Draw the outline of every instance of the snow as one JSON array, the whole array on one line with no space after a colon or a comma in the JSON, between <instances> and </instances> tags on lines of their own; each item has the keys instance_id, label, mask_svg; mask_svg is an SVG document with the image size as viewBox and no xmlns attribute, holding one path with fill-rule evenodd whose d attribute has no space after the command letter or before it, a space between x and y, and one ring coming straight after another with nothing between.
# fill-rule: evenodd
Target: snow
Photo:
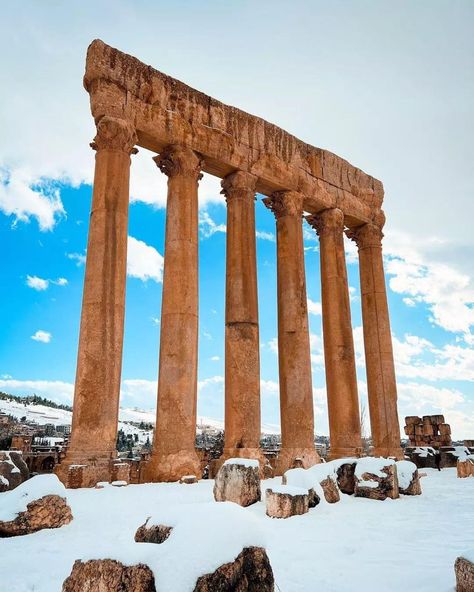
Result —
<instances>
[{"instance_id":1,"label":"snow","mask_svg":"<svg viewBox=\"0 0 474 592\"><path fill-rule=\"evenodd\" d=\"M394 460L380 457L365 457L357 460L355 471L355 476L361 481L364 473L368 473L373 474L378 477L387 477L386 473L381 470L387 466L396 464Z\"/></svg>"},{"instance_id":2,"label":"snow","mask_svg":"<svg viewBox=\"0 0 474 592\"><path fill-rule=\"evenodd\" d=\"M412 461L402 460L396 462L399 486L404 489L408 488L413 478L413 475L417 469L416 465Z\"/></svg>"},{"instance_id":3,"label":"snow","mask_svg":"<svg viewBox=\"0 0 474 592\"><path fill-rule=\"evenodd\" d=\"M424 458L428 457L429 455L433 455L436 453L435 452L434 448L430 447L418 447L414 449L414 454L416 454Z\"/></svg>"},{"instance_id":4,"label":"snow","mask_svg":"<svg viewBox=\"0 0 474 592\"><path fill-rule=\"evenodd\" d=\"M2 475L0 475L0 484L2 484L8 486L9 486L9 481Z\"/></svg>"},{"instance_id":5,"label":"snow","mask_svg":"<svg viewBox=\"0 0 474 592\"><path fill-rule=\"evenodd\" d=\"M452 455L458 457L458 459L465 460L469 455L470 457L470 452L468 448L463 446L454 446L454 451L451 452Z\"/></svg>"},{"instance_id":6,"label":"snow","mask_svg":"<svg viewBox=\"0 0 474 592\"><path fill-rule=\"evenodd\" d=\"M255 459L237 458L230 458L224 462L224 465L236 465L243 466L247 468L259 468L259 461Z\"/></svg>"},{"instance_id":7,"label":"snow","mask_svg":"<svg viewBox=\"0 0 474 592\"><path fill-rule=\"evenodd\" d=\"M66 497L67 492L65 487L59 480L56 475L49 474L39 475L26 481L14 489L0 494L0 521L9 521L14 520L17 514L26 510L29 503L46 495L58 495L62 497Z\"/></svg>"},{"instance_id":8,"label":"snow","mask_svg":"<svg viewBox=\"0 0 474 592\"><path fill-rule=\"evenodd\" d=\"M245 508L223 502L213 503L213 480L201 481L192 487L184 487L176 483L135 485L117 488L67 490L67 497L75 519L70 524L57 530L47 530L26 536L0 539L0 589L10 592L60 592L64 580L70 573L75 559L118 557L127 558L128 563L151 562L158 578L173 578L171 587L157 580L157 590L192 592L191 573L204 572L224 556L238 554L247 533L265 543L279 589L286 592L354 592L355 578L363 584L364 592L380 592L382 583L383 592L403 592L414 589L418 592L446 592L455 588L454 560L473 546L474 516L471 503L474 496L474 479L457 479L455 468L441 470L423 469L428 474L422 481L423 495L405 496L382 503L341 494L341 501L335 504L321 503L307 514L286 520L273 520L265 515L264 501ZM159 545L133 542L135 530L149 518L175 527L166 543ZM262 482L262 489L280 485L281 478ZM0 493L0 508L4 508L5 493Z\"/></svg>"},{"instance_id":9,"label":"snow","mask_svg":"<svg viewBox=\"0 0 474 592\"><path fill-rule=\"evenodd\" d=\"M286 485L275 485L266 489L270 490L274 493L284 494L292 496L303 495L308 495L308 489L306 488L297 487Z\"/></svg>"}]
</instances>

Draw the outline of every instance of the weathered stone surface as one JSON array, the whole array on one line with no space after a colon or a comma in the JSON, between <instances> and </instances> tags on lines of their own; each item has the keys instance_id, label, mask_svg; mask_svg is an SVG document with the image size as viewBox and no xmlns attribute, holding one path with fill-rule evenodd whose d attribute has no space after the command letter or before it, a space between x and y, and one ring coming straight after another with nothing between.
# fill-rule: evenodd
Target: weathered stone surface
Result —
<instances>
[{"instance_id":1,"label":"weathered stone surface","mask_svg":"<svg viewBox=\"0 0 474 592\"><path fill-rule=\"evenodd\" d=\"M310 509L316 507L320 502L320 498L319 496L313 488L308 489L308 504Z\"/></svg>"},{"instance_id":2,"label":"weathered stone surface","mask_svg":"<svg viewBox=\"0 0 474 592\"><path fill-rule=\"evenodd\" d=\"M0 451L0 492L8 491L15 488L29 478L29 471L27 466L23 459L22 453L18 451Z\"/></svg>"},{"instance_id":3,"label":"weathered stone surface","mask_svg":"<svg viewBox=\"0 0 474 592\"><path fill-rule=\"evenodd\" d=\"M234 561L223 565L214 572L200 577L194 589L194 592L274 592L274 581L273 572L267 555L265 549L258 547L246 547L237 557Z\"/></svg>"},{"instance_id":4,"label":"weathered stone surface","mask_svg":"<svg viewBox=\"0 0 474 592\"><path fill-rule=\"evenodd\" d=\"M215 501L232 501L244 507L260 501L261 495L258 461L245 459L229 459L219 470L215 478L214 491L213 489Z\"/></svg>"},{"instance_id":5,"label":"weathered stone surface","mask_svg":"<svg viewBox=\"0 0 474 592\"><path fill-rule=\"evenodd\" d=\"M455 562L456 588L456 592L474 592L474 563L467 559L463 557L458 557Z\"/></svg>"},{"instance_id":6,"label":"weathered stone surface","mask_svg":"<svg viewBox=\"0 0 474 592\"><path fill-rule=\"evenodd\" d=\"M384 475L379 475L374 472L363 472L359 479L356 474L355 496L368 498L376 500L384 500L387 498L395 499L399 497L399 490L396 466L395 463L381 467L380 471Z\"/></svg>"},{"instance_id":7,"label":"weathered stone surface","mask_svg":"<svg viewBox=\"0 0 474 592\"><path fill-rule=\"evenodd\" d=\"M156 592L153 573L148 566L141 564L130 566L126 566L117 561L108 559L84 561L76 560L71 573L63 583L62 592Z\"/></svg>"},{"instance_id":8,"label":"weathered stone surface","mask_svg":"<svg viewBox=\"0 0 474 592\"><path fill-rule=\"evenodd\" d=\"M134 538L135 542L140 542L160 544L167 540L170 535L172 531L172 527L164 525L154 525L148 526L148 518L147 521L137 529L136 533Z\"/></svg>"},{"instance_id":9,"label":"weathered stone surface","mask_svg":"<svg viewBox=\"0 0 474 592\"><path fill-rule=\"evenodd\" d=\"M325 499L328 503L335 503L340 501L340 496L338 488L335 481L331 477L327 477L327 478L321 481L320 484L323 490L324 495Z\"/></svg>"},{"instance_id":10,"label":"weathered stone surface","mask_svg":"<svg viewBox=\"0 0 474 592\"><path fill-rule=\"evenodd\" d=\"M44 529L58 528L71 522L72 518L71 510L67 504L65 499L57 495L48 495L31 502L27 505L27 510L18 514L14 520L5 522L0 521L0 537L9 537L29 534Z\"/></svg>"},{"instance_id":11,"label":"weathered stone surface","mask_svg":"<svg viewBox=\"0 0 474 592\"><path fill-rule=\"evenodd\" d=\"M354 494L355 486L355 476L354 474L356 466L356 462L349 462L340 465L337 470L337 484L339 489L342 493L350 495Z\"/></svg>"},{"instance_id":12,"label":"weathered stone surface","mask_svg":"<svg viewBox=\"0 0 474 592\"><path fill-rule=\"evenodd\" d=\"M474 476L474 455L470 455L464 458L459 458L457 462L457 476L460 478L465 478L470 476Z\"/></svg>"},{"instance_id":13,"label":"weathered stone surface","mask_svg":"<svg viewBox=\"0 0 474 592\"><path fill-rule=\"evenodd\" d=\"M304 514L308 512L309 508L309 493L303 489L285 485L275 488L270 488L266 490L266 515L273 518L288 518L292 516Z\"/></svg>"},{"instance_id":14,"label":"weathered stone surface","mask_svg":"<svg viewBox=\"0 0 474 592\"><path fill-rule=\"evenodd\" d=\"M402 461L397 461L396 465L397 469L397 474L399 486L399 493L406 495L421 495L422 493L418 469L414 463L409 461L404 460Z\"/></svg>"}]
</instances>

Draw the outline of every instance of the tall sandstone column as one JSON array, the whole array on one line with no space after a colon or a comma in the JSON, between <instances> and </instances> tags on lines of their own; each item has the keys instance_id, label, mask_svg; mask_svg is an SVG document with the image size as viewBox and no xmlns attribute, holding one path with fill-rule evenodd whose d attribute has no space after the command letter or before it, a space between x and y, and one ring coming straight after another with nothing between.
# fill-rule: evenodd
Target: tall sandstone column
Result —
<instances>
[{"instance_id":1,"label":"tall sandstone column","mask_svg":"<svg viewBox=\"0 0 474 592\"><path fill-rule=\"evenodd\" d=\"M107 463L116 456L116 444L121 374L125 303L130 155L137 152L134 146L137 140L134 128L128 121L105 115L98 123L96 136L91 146L96 152L95 173L87 252L74 400L71 439L66 458L58 467L58 473L65 482L67 469L70 464L98 464L96 480L107 479Z\"/></svg>"},{"instance_id":2,"label":"tall sandstone column","mask_svg":"<svg viewBox=\"0 0 474 592\"><path fill-rule=\"evenodd\" d=\"M225 353L225 444L223 458L242 457L264 460L259 448L261 427L260 422L260 365L257 284L255 219L255 189L257 178L248 173L237 171L226 177L222 182L223 193L226 197L227 207L226 284Z\"/></svg>"},{"instance_id":3,"label":"tall sandstone column","mask_svg":"<svg viewBox=\"0 0 474 592\"><path fill-rule=\"evenodd\" d=\"M330 436L330 459L360 456L362 448L360 418L355 359L344 243L344 214L340 209L332 208L314 216L308 216L307 221L316 229L320 242L320 258L323 332Z\"/></svg>"},{"instance_id":4,"label":"tall sandstone column","mask_svg":"<svg viewBox=\"0 0 474 592\"><path fill-rule=\"evenodd\" d=\"M397 406L397 393L392 344L382 253L383 222L379 224L365 224L347 231L348 237L355 241L358 247L359 260L364 340L369 406L374 455L378 456L403 458L400 443L400 431Z\"/></svg>"},{"instance_id":5,"label":"tall sandstone column","mask_svg":"<svg viewBox=\"0 0 474 592\"><path fill-rule=\"evenodd\" d=\"M201 177L201 160L191 149L179 146L168 146L155 160L160 170L168 176L168 186L161 323L157 415L153 449L150 461L144 469L144 481L177 481L184 475L193 474L201 478L200 464L195 448L197 393L198 319L198 182Z\"/></svg>"},{"instance_id":6,"label":"tall sandstone column","mask_svg":"<svg viewBox=\"0 0 474 592\"><path fill-rule=\"evenodd\" d=\"M306 468L321 461L314 447L314 419L310 352L302 229L303 195L293 191L280 191L265 199L264 204L271 209L276 217L277 237L278 331L278 347L282 444L275 471L279 475L296 464L301 464Z\"/></svg>"}]
</instances>

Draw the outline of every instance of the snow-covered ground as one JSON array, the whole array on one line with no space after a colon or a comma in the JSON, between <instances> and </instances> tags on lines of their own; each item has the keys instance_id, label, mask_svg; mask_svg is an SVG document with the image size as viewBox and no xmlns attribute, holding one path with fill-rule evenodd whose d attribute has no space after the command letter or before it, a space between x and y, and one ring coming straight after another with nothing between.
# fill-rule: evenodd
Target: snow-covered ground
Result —
<instances>
[{"instance_id":1,"label":"snow-covered ground","mask_svg":"<svg viewBox=\"0 0 474 592\"><path fill-rule=\"evenodd\" d=\"M428 469L422 481L423 496L378 501L341 495L341 502L331 505L323 502L306 515L280 520L266 517L264 502L243 509L232 504L215 504L212 495L213 481L202 481L194 485L164 484L132 485L120 488L109 486L101 490L70 490L66 492L74 515L73 523L58 530L43 531L27 536L0 540L0 590L7 592L60 592L62 583L70 572L75 559L108 557L149 562L157 578L157 589L169 592L182 592L193 589L192 574L211 570L221 560L229 561L237 553L238 540L266 544L279 592L407 592L446 592L454 590L454 559L466 549L474 547L474 478L458 479L454 468L440 472ZM175 544L172 536L160 546L133 542L134 532L149 517L176 527ZM262 491L281 480L273 479L262 483ZM215 506L232 506L228 511ZM179 557L181 549L187 557Z\"/></svg>"}]
</instances>

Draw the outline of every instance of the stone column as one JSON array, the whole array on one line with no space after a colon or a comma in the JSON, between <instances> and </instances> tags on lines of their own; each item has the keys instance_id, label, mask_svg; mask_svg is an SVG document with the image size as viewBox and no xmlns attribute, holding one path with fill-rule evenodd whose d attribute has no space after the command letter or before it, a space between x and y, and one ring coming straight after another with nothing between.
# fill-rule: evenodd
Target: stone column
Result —
<instances>
[{"instance_id":1,"label":"stone column","mask_svg":"<svg viewBox=\"0 0 474 592\"><path fill-rule=\"evenodd\" d=\"M313 216L308 216L307 220L316 231L320 241L320 253L322 312L324 347L330 438L330 459L360 456L362 448L360 418L350 304L344 245L344 215L340 209L332 208Z\"/></svg>"},{"instance_id":2,"label":"stone column","mask_svg":"<svg viewBox=\"0 0 474 592\"><path fill-rule=\"evenodd\" d=\"M265 199L264 204L272 210L276 218L277 238L278 327L278 348L282 445L276 468L277 475L296 465L308 467L320 461L314 445L314 419L310 351L302 229L303 195L293 191L280 191Z\"/></svg>"},{"instance_id":3,"label":"stone column","mask_svg":"<svg viewBox=\"0 0 474 592\"><path fill-rule=\"evenodd\" d=\"M365 224L347 231L348 237L355 241L358 247L359 257L363 326L369 407L374 455L378 456L403 458L400 443L400 431L397 406L397 393L391 334L382 255L383 220L381 224Z\"/></svg>"},{"instance_id":4,"label":"stone column","mask_svg":"<svg viewBox=\"0 0 474 592\"><path fill-rule=\"evenodd\" d=\"M71 439L65 460L58 467L58 473L64 482L69 464L103 465L101 474L97 468L97 479L108 479L107 468L109 460L116 456L116 448L121 372L124 322L127 248L130 156L138 151L133 147L137 141L134 128L129 122L114 117L104 116L97 125L97 134L91 146L96 152L95 173L87 252L73 410Z\"/></svg>"},{"instance_id":5,"label":"stone column","mask_svg":"<svg viewBox=\"0 0 474 592\"><path fill-rule=\"evenodd\" d=\"M255 215L255 189L257 178L248 173L237 171L226 177L222 182L222 193L226 196L227 208L226 282L225 373L225 446L222 459L237 457L264 459L259 447L261 429L260 420L260 368L256 254Z\"/></svg>"},{"instance_id":6,"label":"stone column","mask_svg":"<svg viewBox=\"0 0 474 592\"><path fill-rule=\"evenodd\" d=\"M201 162L199 156L187 147L169 146L154 160L162 172L168 176L168 188L161 321L157 413L155 434L151 458L144 470L144 476L146 481L177 481L184 475L192 474L201 477L200 463L195 448L197 393L198 319L198 182L201 177Z\"/></svg>"}]
</instances>

